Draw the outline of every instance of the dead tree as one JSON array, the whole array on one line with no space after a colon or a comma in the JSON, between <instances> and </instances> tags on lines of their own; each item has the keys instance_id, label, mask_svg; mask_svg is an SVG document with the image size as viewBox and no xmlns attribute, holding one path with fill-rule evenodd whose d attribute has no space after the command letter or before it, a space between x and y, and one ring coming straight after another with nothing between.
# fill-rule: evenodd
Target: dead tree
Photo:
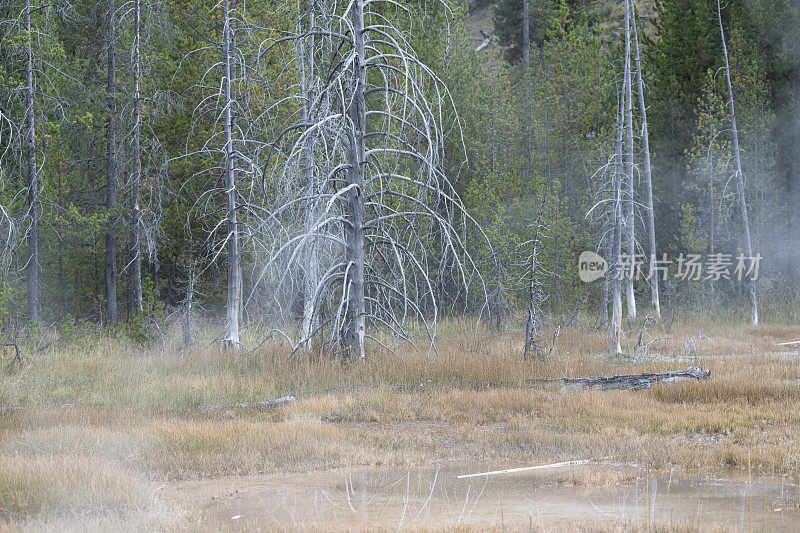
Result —
<instances>
[{"instance_id":1,"label":"dead tree","mask_svg":"<svg viewBox=\"0 0 800 533\"><path fill-rule=\"evenodd\" d=\"M635 264L634 258L636 247L635 237L634 166L634 149L632 107L631 51L631 40L629 0L625 0L624 32L625 38L624 83L623 96L625 124L625 149L624 166L627 194L625 199L626 207L626 215L625 222L627 253L630 269L625 275L626 285L627 315L629 320L636 320L636 304L633 280Z\"/></svg>"},{"instance_id":2,"label":"dead tree","mask_svg":"<svg viewBox=\"0 0 800 533\"><path fill-rule=\"evenodd\" d=\"M193 322L195 315L195 303L196 289L198 274L198 265L190 258L187 272L185 297L181 303L182 310L181 311L182 317L181 322L182 340L185 349L190 349L194 342L196 333Z\"/></svg>"},{"instance_id":3,"label":"dead tree","mask_svg":"<svg viewBox=\"0 0 800 533\"><path fill-rule=\"evenodd\" d=\"M108 115L106 129L106 191L105 206L108 219L106 227L104 276L105 280L106 306L105 318L108 325L113 324L117 319L117 267L116 244L116 215L118 182L117 177L117 149L116 130L117 126L116 67L116 5L115 0L107 0L107 100L106 107Z\"/></svg>"},{"instance_id":4,"label":"dead tree","mask_svg":"<svg viewBox=\"0 0 800 533\"><path fill-rule=\"evenodd\" d=\"M647 197L646 209L647 219L647 228L649 243L650 262L655 261L657 252L656 243L652 181L647 114L647 108L645 103L644 90L635 8L633 2L629 2L631 13L631 21L633 29L633 40L635 47L635 57L637 88L639 104L639 110L642 122L641 131L643 154L643 168ZM651 296L654 309L654 315L656 319L660 319L661 315L659 291L659 279L653 268L649 280L651 288Z\"/></svg>"},{"instance_id":5,"label":"dead tree","mask_svg":"<svg viewBox=\"0 0 800 533\"><path fill-rule=\"evenodd\" d=\"M31 0L25 0L22 16L22 28L27 36L24 46L24 67L25 71L24 128L25 147L27 166L27 215L28 225L26 235L28 246L27 269L27 287L28 319L35 323L40 322L41 296L41 266L39 252L40 204L39 198L41 185L38 172L37 157L36 126L35 116L36 112L35 58L32 42L31 7Z\"/></svg>"},{"instance_id":6,"label":"dead tree","mask_svg":"<svg viewBox=\"0 0 800 533\"><path fill-rule=\"evenodd\" d=\"M614 151L606 163L594 175L601 175L600 187L596 193L596 202L587 213L586 218L593 217L600 230L600 238L597 244L598 249L605 249L606 270L603 274L603 296L601 314L602 325L608 324L609 328L610 350L617 354L621 351L622 323L622 270L621 266L622 244L622 234L624 229L623 212L623 163L622 159L624 122L623 93L620 86L614 123L615 135L613 141ZM611 300L612 313L609 321L608 307ZM606 178L610 173L610 179Z\"/></svg>"},{"instance_id":7,"label":"dead tree","mask_svg":"<svg viewBox=\"0 0 800 533\"><path fill-rule=\"evenodd\" d=\"M464 247L463 230L469 219L448 177L442 171L443 145L446 128L442 117L452 103L444 83L414 54L409 31L392 24L380 10L389 8L416 23L416 14L390 0L356 0L346 5L330 1L315 2L315 28L277 39L263 52L268 55L289 41L314 43L319 84L308 112L298 114L298 120L279 133L273 142L275 177L289 193L270 209L254 239L260 243L264 259L248 301L254 297L256 285L272 278L291 284L291 273L300 271L310 243L326 243L325 262L314 289L313 308L325 311L311 337L328 329L319 346L335 347L343 358L364 358L367 339L389 348L399 340L413 341L409 324L419 324L426 337L435 339L438 310L435 275L463 280L465 291L476 270ZM325 171L317 172L316 191L296 184L311 135L321 140L314 147L314 166ZM441 255L439 272L430 273L428 259L433 251ZM297 220L297 215L308 216L315 201L321 206L313 223ZM276 109L291 107L296 94L285 99ZM302 333L298 346L307 344L309 335Z\"/></svg>"},{"instance_id":8,"label":"dead tree","mask_svg":"<svg viewBox=\"0 0 800 533\"><path fill-rule=\"evenodd\" d=\"M6 16L0 20L0 39L4 44L8 63L5 67L7 74L19 81L4 86L3 96L7 104L6 113L13 109L21 109L21 116L13 118L7 115L2 126L10 127L5 161L16 166L20 175L25 176L25 207L18 210L19 214L7 213L14 220L13 227L14 242L18 244L27 240L27 252L21 261L26 272L28 320L40 324L42 299L40 250L41 200L43 183L40 174L42 159L39 154L41 147L37 141L37 125L64 118L64 105L53 84L54 78L48 70L55 63L48 55L54 47L49 29L56 20L68 20L75 14L68 3L56 1L39 5L29 0L19 3L12 0L0 0L0 7Z\"/></svg>"},{"instance_id":9,"label":"dead tree","mask_svg":"<svg viewBox=\"0 0 800 533\"><path fill-rule=\"evenodd\" d=\"M612 222L613 220L613 253L609 267L609 272L612 277L612 319L610 325L611 350L615 353L621 353L622 321L622 296L621 277L623 273L621 265L623 221L622 207L622 197L623 165L622 161L623 131L623 121L624 113L623 108L624 96L620 95L617 117L614 164Z\"/></svg>"},{"instance_id":10,"label":"dead tree","mask_svg":"<svg viewBox=\"0 0 800 533\"><path fill-rule=\"evenodd\" d=\"M39 256L39 228L40 224L39 199L40 180L39 180L36 151L35 100L34 59L31 32L31 0L25 0L24 27L29 37L26 40L26 54L25 67L26 73L25 104L26 144L28 172L28 215L30 219L30 228L28 232L28 245L29 249L27 289L29 319L37 324L40 320L41 290L41 266Z\"/></svg>"},{"instance_id":11,"label":"dead tree","mask_svg":"<svg viewBox=\"0 0 800 533\"><path fill-rule=\"evenodd\" d=\"M610 376L596 376L584 378L560 378L559 381L567 385L582 389L602 389L606 390L629 389L637 390L651 388L654 384L704 380L711 378L711 370L705 371L695 366L682 371L673 371Z\"/></svg>"},{"instance_id":12,"label":"dead tree","mask_svg":"<svg viewBox=\"0 0 800 533\"><path fill-rule=\"evenodd\" d=\"M234 19L238 21L237 28L246 27L246 18L241 11L233 9L231 0L221 0L217 5L219 17L211 15L205 38L210 45L191 51L186 61L207 61L207 67L195 89L200 102L193 111L194 121L210 128L209 137L196 149L190 148L193 131L188 132L186 153L180 157L199 157L203 161L212 160L215 164L210 168L203 166L195 175L215 179L193 204L201 220L210 221L207 244L213 255L204 268L210 268L219 257L223 257L227 276L225 329L221 343L222 348L238 349L241 343L239 338L242 289L240 210L244 209L240 186L240 174L249 177L258 171L257 162L243 152L244 141L255 138L248 129L253 123L246 114L252 111L246 96L249 87L245 73L250 66L246 50L250 48L251 42L235 43L233 36ZM254 113L261 108L261 102L253 102ZM243 160L245 169L240 167Z\"/></svg>"},{"instance_id":13,"label":"dead tree","mask_svg":"<svg viewBox=\"0 0 800 533\"><path fill-rule=\"evenodd\" d=\"M132 50L133 76L133 121L132 172L130 188L130 217L128 246L131 255L130 270L128 277L128 307L129 317L142 312L143 308L141 274L141 212L140 205L142 170L141 132L142 126L141 89L141 0L134 0L134 34Z\"/></svg>"},{"instance_id":14,"label":"dead tree","mask_svg":"<svg viewBox=\"0 0 800 533\"><path fill-rule=\"evenodd\" d=\"M745 252L750 259L753 255L744 177L741 163L739 141L729 63L721 12L720 0L717 0L718 18L724 59L725 73L729 99L728 103L730 110L731 131L732 137L737 187L736 191L742 219L742 226ZM749 297L751 305L751 325L758 325L758 309L756 291L756 281L752 276L749 280Z\"/></svg>"},{"instance_id":15,"label":"dead tree","mask_svg":"<svg viewBox=\"0 0 800 533\"><path fill-rule=\"evenodd\" d=\"M118 6L117 27L118 50L126 45L121 42L124 36L131 35L128 61L124 65L130 76L130 88L126 91L118 90L118 104L120 108L118 132L119 143L117 176L121 192L126 198L125 216L127 236L124 271L126 275L127 291L126 306L129 321L143 310L142 263L146 253L152 263L157 265L157 243L163 241L161 198L168 169L166 151L159 141L159 134L152 129L153 120L166 108L180 105L180 99L168 91L142 90L148 75L152 78L155 73L147 71L155 67L147 62L147 51L152 42L170 34L167 18L160 16L157 4L144 0L127 0Z\"/></svg>"},{"instance_id":16,"label":"dead tree","mask_svg":"<svg viewBox=\"0 0 800 533\"><path fill-rule=\"evenodd\" d=\"M234 162L233 129L233 109L234 103L231 88L233 57L231 47L232 36L231 31L232 21L230 7L230 0L222 0L223 22L222 61L222 102L224 119L224 177L226 200L226 220L228 229L227 242L227 259L228 265L227 278L226 330L222 341L224 346L238 349L240 344L239 332L242 286L242 277L237 206L236 172Z\"/></svg>"},{"instance_id":17,"label":"dead tree","mask_svg":"<svg viewBox=\"0 0 800 533\"><path fill-rule=\"evenodd\" d=\"M9 206L3 203L4 198L0 196L0 284L5 281L16 245L16 235L17 225ZM0 146L6 146L0 153L0 195L5 191L8 185L5 161L10 152L10 146L16 129L15 125L7 115L0 108Z\"/></svg>"},{"instance_id":18,"label":"dead tree","mask_svg":"<svg viewBox=\"0 0 800 533\"><path fill-rule=\"evenodd\" d=\"M27 241L27 253L23 263L26 270L27 302L28 319L35 324L41 322L41 277L42 269L40 260L41 190L42 184L40 175L37 136L37 122L41 122L44 111L44 105L41 97L45 92L39 78L48 83L48 76L42 76L43 42L49 38L46 31L47 14L57 6L34 6L32 0L24 0L21 5L15 2L5 1L0 3L6 15L0 22L3 32L3 41L10 44L6 47L12 63L6 69L19 76L19 85L6 86L10 89L6 94L8 98L9 109L19 106L22 110L22 117L17 121L7 117L4 125L12 128L8 133L9 147L13 147L13 161L20 166L20 173L26 177L25 190L26 204L21 217L15 217L18 241Z\"/></svg>"},{"instance_id":19,"label":"dead tree","mask_svg":"<svg viewBox=\"0 0 800 533\"><path fill-rule=\"evenodd\" d=\"M487 32L481 28L480 33L484 40L475 48L475 52L480 52L489 46L492 40L492 35Z\"/></svg>"},{"instance_id":20,"label":"dead tree","mask_svg":"<svg viewBox=\"0 0 800 533\"><path fill-rule=\"evenodd\" d=\"M527 359L532 349L536 351L537 357L541 354L541 349L538 345L537 333L539 329L541 321L542 290L540 276L542 270L538 257L541 251L541 232L543 228L544 198L543 193L535 225L534 236L529 244L532 248L529 260L528 277L527 283L528 287L528 302L525 340L523 358Z\"/></svg>"},{"instance_id":21,"label":"dead tree","mask_svg":"<svg viewBox=\"0 0 800 533\"><path fill-rule=\"evenodd\" d=\"M321 110L314 105L314 93L320 88L322 81L318 78L315 53L316 9L316 0L308 0L305 14L299 13L298 19L301 25L298 29L299 33L308 32L308 37L299 41L299 50L301 74L301 98L304 122L309 125L315 119L314 115ZM309 240L305 253L303 299L302 333L301 342L306 347L307 351L311 350L311 339L319 323L317 309L314 300L314 294L318 285L320 264L318 250L320 243L318 238L313 237ZM318 170L315 164L314 145L318 133L310 130L303 140L302 171L308 198L307 213L305 223L306 231L313 233L323 207L320 201L319 189ZM327 110L327 105L321 107Z\"/></svg>"}]
</instances>

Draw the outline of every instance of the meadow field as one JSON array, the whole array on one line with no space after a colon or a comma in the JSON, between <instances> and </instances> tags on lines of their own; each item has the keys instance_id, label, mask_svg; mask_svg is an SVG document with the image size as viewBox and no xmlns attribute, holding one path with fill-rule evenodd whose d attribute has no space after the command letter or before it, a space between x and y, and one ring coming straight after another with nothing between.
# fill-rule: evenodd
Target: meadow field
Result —
<instances>
[{"instance_id":1,"label":"meadow field","mask_svg":"<svg viewBox=\"0 0 800 533\"><path fill-rule=\"evenodd\" d=\"M13 361L13 350L5 351L0 376L0 530L219 530L235 526L245 530L365 529L478 530L693 530L788 529L800 519L800 362L796 347L776 344L800 337L800 327L785 324L729 325L696 319L649 326L643 340L631 338L628 355L609 355L607 333L587 328L563 328L546 360L521 358L521 333L472 332L466 323L445 323L434 354L409 348L394 354L372 354L363 362L340 363L288 355L285 346L268 343L251 350L221 352L216 344L200 343L190 350L135 346L121 336L75 336L67 341L54 339L43 349L22 345L23 364ZM684 369L691 366L711 370L711 380L660 384L646 390L577 390L551 378ZM455 474L586 459L590 464L477 479L471 486L457 484ZM719 500L726 489L735 492L728 509L699 508L700 497L687 493L675 504L681 486L702 492L705 486ZM594 512L585 501L612 498L617 511ZM646 498L668 479L674 488L668 514L664 492ZM535 486L543 507L520 496ZM622 497L629 498L628 511L618 511ZM551 344L554 330L541 334Z\"/></svg>"}]
</instances>

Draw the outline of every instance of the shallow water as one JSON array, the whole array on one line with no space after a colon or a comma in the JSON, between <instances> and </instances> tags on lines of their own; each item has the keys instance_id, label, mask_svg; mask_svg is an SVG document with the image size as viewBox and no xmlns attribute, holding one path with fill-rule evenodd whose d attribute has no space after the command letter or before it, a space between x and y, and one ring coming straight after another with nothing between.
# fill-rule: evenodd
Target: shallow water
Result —
<instances>
[{"instance_id":1,"label":"shallow water","mask_svg":"<svg viewBox=\"0 0 800 533\"><path fill-rule=\"evenodd\" d=\"M794 484L780 478L680 477L667 474L649 475L645 470L632 466L593 464L464 479L458 479L456 475L492 469L450 462L437 468L358 468L300 474L228 478L218 480L185 482L178 485L173 493L185 502L193 501L203 516L230 526L269 528L362 530L371 528L404 529L449 528L464 525L487 527L570 527L564 524L599 526L615 524L637 529L652 526L693 526L700 530L710 526L737 531L800 531L800 489Z\"/></svg>"}]
</instances>

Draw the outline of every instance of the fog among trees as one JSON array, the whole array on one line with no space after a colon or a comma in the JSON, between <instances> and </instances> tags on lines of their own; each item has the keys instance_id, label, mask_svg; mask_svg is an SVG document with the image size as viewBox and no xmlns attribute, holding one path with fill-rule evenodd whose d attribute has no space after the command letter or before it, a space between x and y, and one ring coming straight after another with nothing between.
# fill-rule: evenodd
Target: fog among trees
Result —
<instances>
[{"instance_id":1,"label":"fog among trees","mask_svg":"<svg viewBox=\"0 0 800 533\"><path fill-rule=\"evenodd\" d=\"M499 331L525 331L520 357L546 357L555 339L539 338L541 328L581 324L608 332L610 350L620 352L630 325L704 313L755 325L761 317L797 318L800 268L800 9L792 0L622 0L473 0L365 0L75 1L0 0L0 339L14 342L79 328L112 332L142 343L159 343L171 334L188 347L202 328L213 330L222 349L251 349L265 342L282 342L292 354L357 359L411 345L435 358L437 327L444 317L487 323ZM581 252L596 252L608 268L592 281L582 280Z\"/></svg>"}]
</instances>

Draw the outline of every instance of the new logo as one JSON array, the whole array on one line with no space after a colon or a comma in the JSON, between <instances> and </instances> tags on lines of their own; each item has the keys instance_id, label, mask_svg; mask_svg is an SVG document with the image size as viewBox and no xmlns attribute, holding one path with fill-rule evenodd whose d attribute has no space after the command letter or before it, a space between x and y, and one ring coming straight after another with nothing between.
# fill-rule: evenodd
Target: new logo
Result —
<instances>
[{"instance_id":1,"label":"new logo","mask_svg":"<svg viewBox=\"0 0 800 533\"><path fill-rule=\"evenodd\" d=\"M588 250L581 253L578 259L578 271L581 281L588 283L592 282L603 277L608 269L608 265L605 259L597 253Z\"/></svg>"}]
</instances>

